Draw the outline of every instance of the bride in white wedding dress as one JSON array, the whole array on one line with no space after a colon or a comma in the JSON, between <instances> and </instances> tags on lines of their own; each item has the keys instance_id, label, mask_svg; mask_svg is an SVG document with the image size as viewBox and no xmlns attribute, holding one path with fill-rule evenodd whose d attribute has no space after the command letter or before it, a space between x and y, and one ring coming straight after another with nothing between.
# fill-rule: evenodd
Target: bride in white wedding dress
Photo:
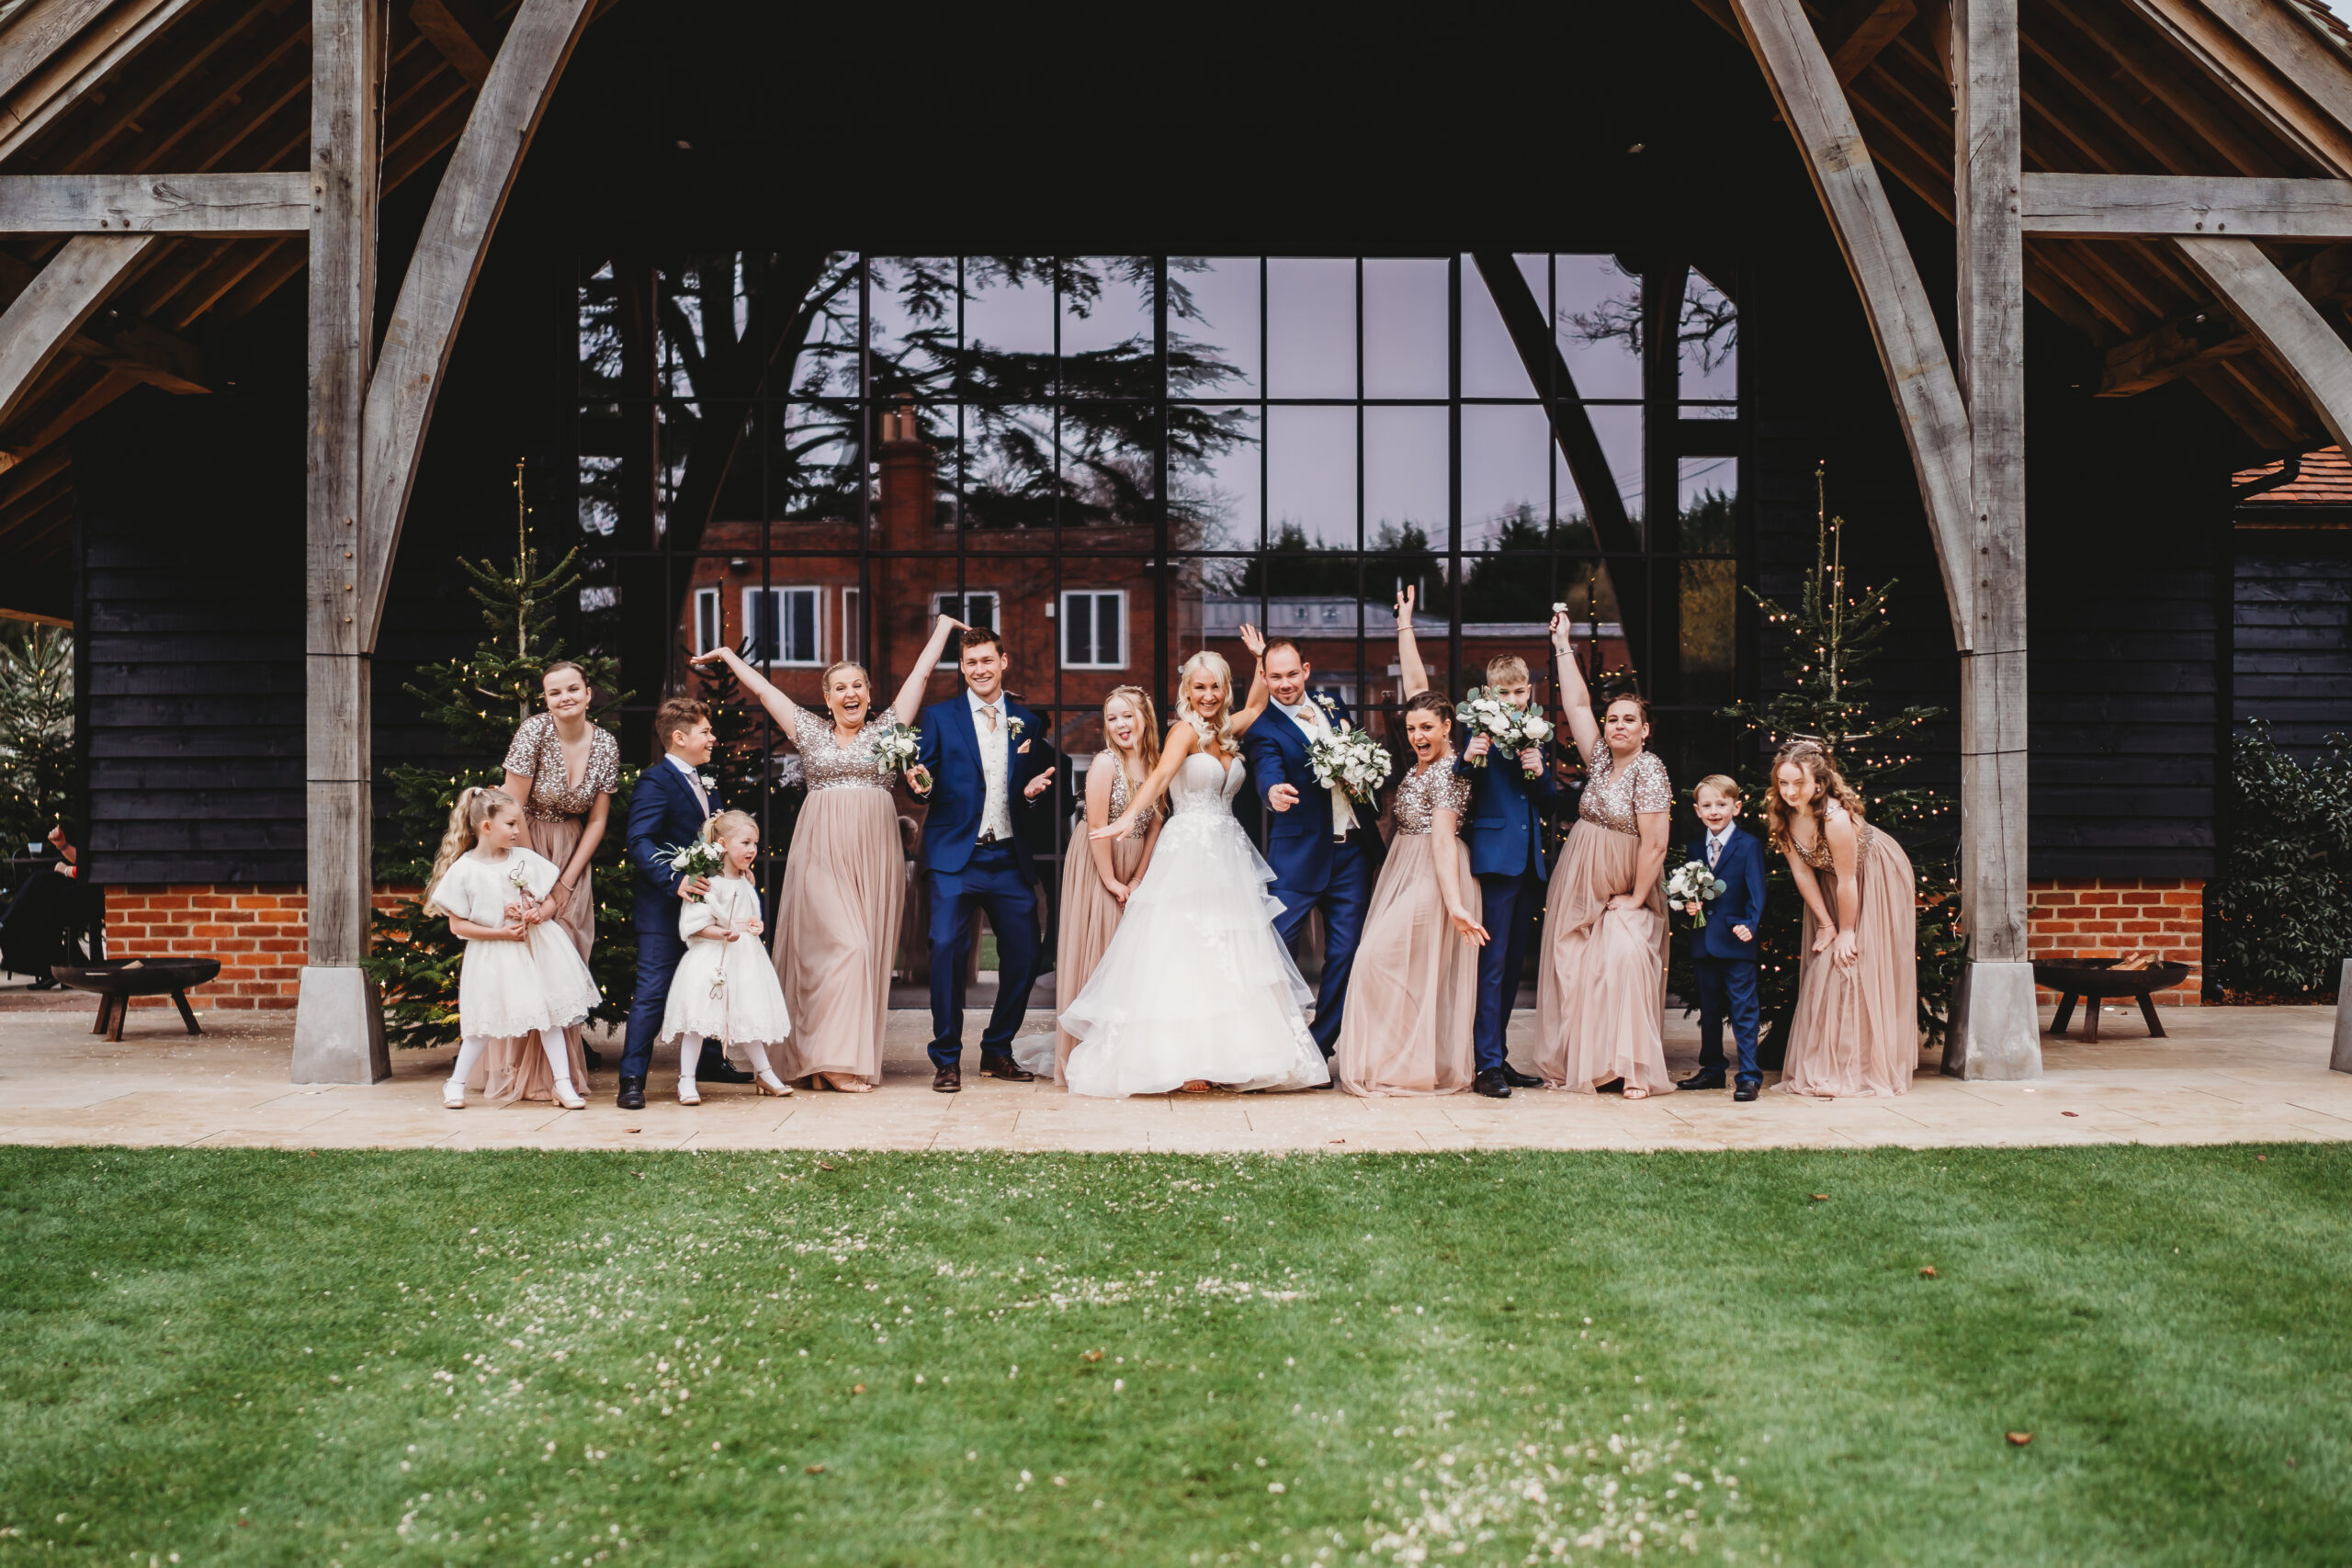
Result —
<instances>
[{"instance_id":1,"label":"bride in white wedding dress","mask_svg":"<svg viewBox=\"0 0 2352 1568\"><path fill-rule=\"evenodd\" d=\"M1213 1086L1244 1090L1310 1089L1329 1083L1329 1067L1307 1030L1303 1011L1312 994L1271 922L1281 906L1267 891L1274 874L1234 817L1231 804L1248 772L1232 743L1231 674L1223 658L1204 650L1188 660L1180 674L1179 712L1159 761L1122 816L1091 836L1114 839L1132 829L1166 792L1172 807L1144 879L1128 899L1116 931L1084 987L1061 1013L1060 1026L1078 1041L1064 1069L1069 1092L1104 1099Z\"/></svg>"}]
</instances>

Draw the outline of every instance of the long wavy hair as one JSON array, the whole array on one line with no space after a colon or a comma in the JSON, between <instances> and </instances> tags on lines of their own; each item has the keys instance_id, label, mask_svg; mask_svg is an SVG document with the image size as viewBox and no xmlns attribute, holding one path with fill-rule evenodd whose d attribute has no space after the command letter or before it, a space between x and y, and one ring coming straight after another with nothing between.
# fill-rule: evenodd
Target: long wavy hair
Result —
<instances>
[{"instance_id":1,"label":"long wavy hair","mask_svg":"<svg viewBox=\"0 0 2352 1568\"><path fill-rule=\"evenodd\" d=\"M1815 793L1807 809L1815 822L1816 843L1826 830L1826 803L1835 797L1856 821L1865 820L1863 803L1855 789L1846 781L1823 742L1808 738L1797 738L1783 743L1773 759L1765 809L1770 846L1775 852L1787 852L1792 845L1793 810L1782 796L1780 783L1781 767L1794 763L1813 783Z\"/></svg>"},{"instance_id":2,"label":"long wavy hair","mask_svg":"<svg viewBox=\"0 0 2352 1568\"><path fill-rule=\"evenodd\" d=\"M1129 784L1130 793L1148 777L1157 765L1160 755L1160 739L1153 699L1142 688L1124 683L1114 689L1105 698L1103 704L1105 750L1111 751L1124 769L1127 759L1121 754L1108 729L1108 709L1112 701L1124 698L1135 708L1139 722L1135 751L1137 769Z\"/></svg>"},{"instance_id":3,"label":"long wavy hair","mask_svg":"<svg viewBox=\"0 0 2352 1568\"><path fill-rule=\"evenodd\" d=\"M460 792L454 806L426 885L428 890L437 887L457 859L471 851L479 843L481 826L509 809L519 809L518 803L501 787L469 786ZM425 908L426 914L446 916L448 912L428 902Z\"/></svg>"},{"instance_id":4,"label":"long wavy hair","mask_svg":"<svg viewBox=\"0 0 2352 1568\"><path fill-rule=\"evenodd\" d=\"M1207 723L1206 717L1195 714L1192 707L1189 691L1191 680L1196 671L1205 670L1215 674L1220 683L1223 698L1213 738L1221 747L1229 741L1232 723L1233 682L1229 664L1222 656L1211 649L1203 649L1190 657L1179 670L1177 716L1180 720Z\"/></svg>"}]
</instances>

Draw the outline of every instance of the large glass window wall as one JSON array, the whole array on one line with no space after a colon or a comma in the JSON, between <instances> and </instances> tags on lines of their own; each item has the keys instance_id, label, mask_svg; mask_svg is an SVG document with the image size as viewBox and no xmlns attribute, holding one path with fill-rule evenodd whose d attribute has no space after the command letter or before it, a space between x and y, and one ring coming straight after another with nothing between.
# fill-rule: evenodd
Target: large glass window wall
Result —
<instances>
[{"instance_id":1,"label":"large glass window wall","mask_svg":"<svg viewBox=\"0 0 2352 1568\"><path fill-rule=\"evenodd\" d=\"M1736 281L1672 264L1580 254L1317 257L902 257L814 252L584 258L578 279L577 511L591 576L582 599L585 640L623 659L632 755L662 695L700 689L686 657L724 640L813 709L827 664L862 661L887 701L941 608L1004 634L1017 696L1050 716L1053 740L1070 758L1060 812L1035 814L1035 850L1058 859L1082 767L1101 743L1100 704L1115 685L1140 685L1165 714L1178 664L1204 647L1223 653L1247 682L1244 622L1299 642L1315 685L1391 733L1399 698L1391 605L1412 584L1422 653L1457 698L1500 653L1525 657L1549 699L1545 622L1554 604L1568 605L1589 674L1635 682L1655 705L1656 740L1679 784L1734 763L1732 735L1712 716L1738 694L1742 428ZM765 785L789 785L790 752L754 709L738 716L738 756L773 758ZM789 843L791 790L765 790L771 851ZM943 666L929 699L956 689Z\"/></svg>"}]
</instances>

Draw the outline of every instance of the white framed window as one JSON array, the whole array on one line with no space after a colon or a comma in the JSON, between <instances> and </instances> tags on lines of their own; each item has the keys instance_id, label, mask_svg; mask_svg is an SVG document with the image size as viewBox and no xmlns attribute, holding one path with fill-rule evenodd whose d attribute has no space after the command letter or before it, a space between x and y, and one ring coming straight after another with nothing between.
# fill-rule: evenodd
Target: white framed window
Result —
<instances>
[{"instance_id":1,"label":"white framed window","mask_svg":"<svg viewBox=\"0 0 2352 1568\"><path fill-rule=\"evenodd\" d=\"M1122 670L1127 667L1127 594L1125 590L1070 590L1061 593L1058 616L1063 667L1072 669Z\"/></svg>"},{"instance_id":2,"label":"white framed window","mask_svg":"<svg viewBox=\"0 0 2352 1568\"><path fill-rule=\"evenodd\" d=\"M743 622L751 663L769 666L816 667L822 666L822 591L815 587L749 587L743 590Z\"/></svg>"},{"instance_id":3,"label":"white framed window","mask_svg":"<svg viewBox=\"0 0 2352 1568\"><path fill-rule=\"evenodd\" d=\"M694 652L698 655L720 646L723 640L720 590L715 586L695 590L693 596Z\"/></svg>"},{"instance_id":4,"label":"white framed window","mask_svg":"<svg viewBox=\"0 0 2352 1568\"><path fill-rule=\"evenodd\" d=\"M933 615L946 615L971 627L985 627L1001 632L1003 628L999 618L1000 601L997 591L978 590L958 593L952 591L933 594L932 601ZM961 659L956 643L952 637L944 657L936 668L944 670L956 668Z\"/></svg>"}]
</instances>

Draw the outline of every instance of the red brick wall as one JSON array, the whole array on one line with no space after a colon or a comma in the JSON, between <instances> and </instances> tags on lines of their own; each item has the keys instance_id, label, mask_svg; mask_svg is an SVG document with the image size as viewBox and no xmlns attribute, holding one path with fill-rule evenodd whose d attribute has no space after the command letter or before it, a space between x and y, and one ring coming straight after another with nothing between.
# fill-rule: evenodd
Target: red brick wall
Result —
<instances>
[{"instance_id":1,"label":"red brick wall","mask_svg":"<svg viewBox=\"0 0 2352 1568\"><path fill-rule=\"evenodd\" d=\"M2197 1005L2201 981L2203 882L2198 878L2034 880L2030 885L2029 937L2030 956L2037 960L2126 956L2142 952L2190 964L2191 974L2180 987L2154 996L2158 1005ZM2054 1006L2056 994L2042 988L2038 994L2042 1001Z\"/></svg>"},{"instance_id":2,"label":"red brick wall","mask_svg":"<svg viewBox=\"0 0 2352 1568\"><path fill-rule=\"evenodd\" d=\"M290 885L111 886L106 888L106 942L108 959L172 956L217 958L223 964L218 978L190 993L195 1005L230 1010L291 1009L296 1005L307 945L307 896L302 886ZM169 997L135 999L133 1006L170 1006ZM388 908L395 896L380 890L374 897L379 908Z\"/></svg>"}]
</instances>

